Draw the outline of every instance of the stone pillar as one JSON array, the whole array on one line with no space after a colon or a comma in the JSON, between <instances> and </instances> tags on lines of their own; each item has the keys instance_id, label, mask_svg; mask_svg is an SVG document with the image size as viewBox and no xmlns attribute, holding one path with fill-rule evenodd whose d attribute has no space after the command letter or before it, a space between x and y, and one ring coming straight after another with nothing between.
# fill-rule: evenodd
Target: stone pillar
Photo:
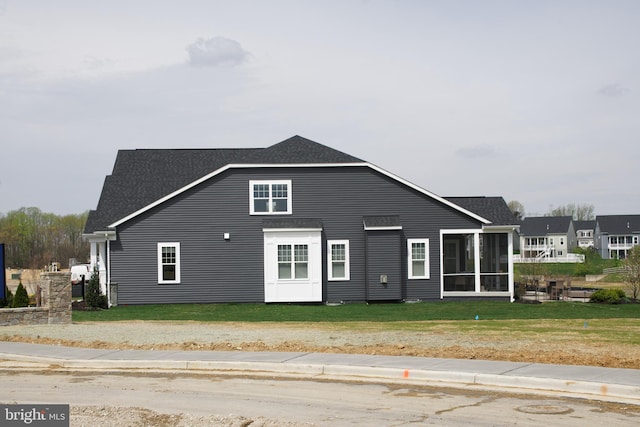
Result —
<instances>
[{"instance_id":1,"label":"stone pillar","mask_svg":"<svg viewBox=\"0 0 640 427\"><path fill-rule=\"evenodd\" d=\"M72 293L71 276L70 272L47 272L42 274L43 287L47 296L44 302L48 307L49 311L49 315L48 324L70 324L72 311Z\"/></svg>"}]
</instances>

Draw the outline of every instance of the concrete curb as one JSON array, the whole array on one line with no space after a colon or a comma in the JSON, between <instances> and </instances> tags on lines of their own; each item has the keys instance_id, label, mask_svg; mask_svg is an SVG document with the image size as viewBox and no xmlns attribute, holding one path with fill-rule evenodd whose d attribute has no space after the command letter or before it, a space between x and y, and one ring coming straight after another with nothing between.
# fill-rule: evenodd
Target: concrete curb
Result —
<instances>
[{"instance_id":1,"label":"concrete curb","mask_svg":"<svg viewBox=\"0 0 640 427\"><path fill-rule=\"evenodd\" d=\"M561 396L640 405L640 387L636 386L554 378L543 378L511 375L468 372L446 371L332 364L307 364L301 363L187 360L151 360L115 359L101 360L57 359L48 357L8 354L0 353L0 359L18 362L14 367L18 369L57 369L75 371L101 370L112 371L183 372L198 374L212 374L270 376L368 382L379 382L399 384L444 386L456 388L470 388L496 390L506 392L540 394L554 393ZM0 367L13 367L5 362ZM34 364L31 368L25 362Z\"/></svg>"}]
</instances>

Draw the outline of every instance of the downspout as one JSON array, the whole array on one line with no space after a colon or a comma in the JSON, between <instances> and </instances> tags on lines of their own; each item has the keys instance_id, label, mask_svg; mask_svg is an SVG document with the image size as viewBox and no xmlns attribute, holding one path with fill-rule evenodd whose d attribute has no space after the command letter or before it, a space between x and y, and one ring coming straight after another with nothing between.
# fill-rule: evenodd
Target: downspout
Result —
<instances>
[{"instance_id":1,"label":"downspout","mask_svg":"<svg viewBox=\"0 0 640 427\"><path fill-rule=\"evenodd\" d=\"M110 241L107 234L106 236L105 234L106 244L106 265L107 269L106 274L107 274L106 287L106 291L108 308L111 308L110 281L111 272L110 269L111 265L110 260Z\"/></svg>"},{"instance_id":2,"label":"downspout","mask_svg":"<svg viewBox=\"0 0 640 427\"><path fill-rule=\"evenodd\" d=\"M474 245L474 270L475 268L474 277L475 284L474 291L477 293L481 292L481 283L480 250L480 235L482 231L473 233Z\"/></svg>"},{"instance_id":3,"label":"downspout","mask_svg":"<svg viewBox=\"0 0 640 427\"><path fill-rule=\"evenodd\" d=\"M368 233L365 228L364 234L365 232L365 252L364 250L365 258L365 300L368 304L369 298L369 260L368 251L369 253Z\"/></svg>"}]
</instances>

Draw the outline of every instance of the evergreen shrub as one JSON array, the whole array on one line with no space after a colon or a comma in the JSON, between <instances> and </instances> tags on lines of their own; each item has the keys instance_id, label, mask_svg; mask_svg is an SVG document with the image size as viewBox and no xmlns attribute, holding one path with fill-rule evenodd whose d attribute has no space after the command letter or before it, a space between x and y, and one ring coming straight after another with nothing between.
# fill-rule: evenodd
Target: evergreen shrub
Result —
<instances>
[{"instance_id":1,"label":"evergreen shrub","mask_svg":"<svg viewBox=\"0 0 640 427\"><path fill-rule=\"evenodd\" d=\"M13 298L11 305L12 308L27 307L29 304L29 297L25 288L21 282L20 282L16 290L15 296Z\"/></svg>"},{"instance_id":2,"label":"evergreen shrub","mask_svg":"<svg viewBox=\"0 0 640 427\"><path fill-rule=\"evenodd\" d=\"M87 284L87 287L85 295L85 300L88 307L104 309L108 308L107 299L106 295L102 294L100 285L99 280L99 275L97 271L98 270L94 270Z\"/></svg>"},{"instance_id":3,"label":"evergreen shrub","mask_svg":"<svg viewBox=\"0 0 640 427\"><path fill-rule=\"evenodd\" d=\"M616 288L612 288L610 289L601 289L594 292L593 293L590 298L590 302L596 303L613 304L619 304L627 302L626 294L622 289Z\"/></svg>"}]
</instances>

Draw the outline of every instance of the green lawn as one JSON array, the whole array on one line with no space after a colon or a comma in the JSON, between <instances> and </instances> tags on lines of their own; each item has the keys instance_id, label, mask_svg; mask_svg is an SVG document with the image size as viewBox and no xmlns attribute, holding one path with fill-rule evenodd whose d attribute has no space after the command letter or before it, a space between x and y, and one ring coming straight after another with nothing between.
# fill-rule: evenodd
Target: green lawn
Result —
<instances>
[{"instance_id":1,"label":"green lawn","mask_svg":"<svg viewBox=\"0 0 640 427\"><path fill-rule=\"evenodd\" d=\"M605 305L575 302L546 302L542 304L525 304L491 301L465 302L427 302L411 304L348 304L336 306L317 305L259 304L185 304L120 306L100 311L73 311L73 322L146 320L167 321L238 322L385 322L475 319L476 315L482 320L539 319L593 319L640 318L640 304Z\"/></svg>"}]
</instances>

